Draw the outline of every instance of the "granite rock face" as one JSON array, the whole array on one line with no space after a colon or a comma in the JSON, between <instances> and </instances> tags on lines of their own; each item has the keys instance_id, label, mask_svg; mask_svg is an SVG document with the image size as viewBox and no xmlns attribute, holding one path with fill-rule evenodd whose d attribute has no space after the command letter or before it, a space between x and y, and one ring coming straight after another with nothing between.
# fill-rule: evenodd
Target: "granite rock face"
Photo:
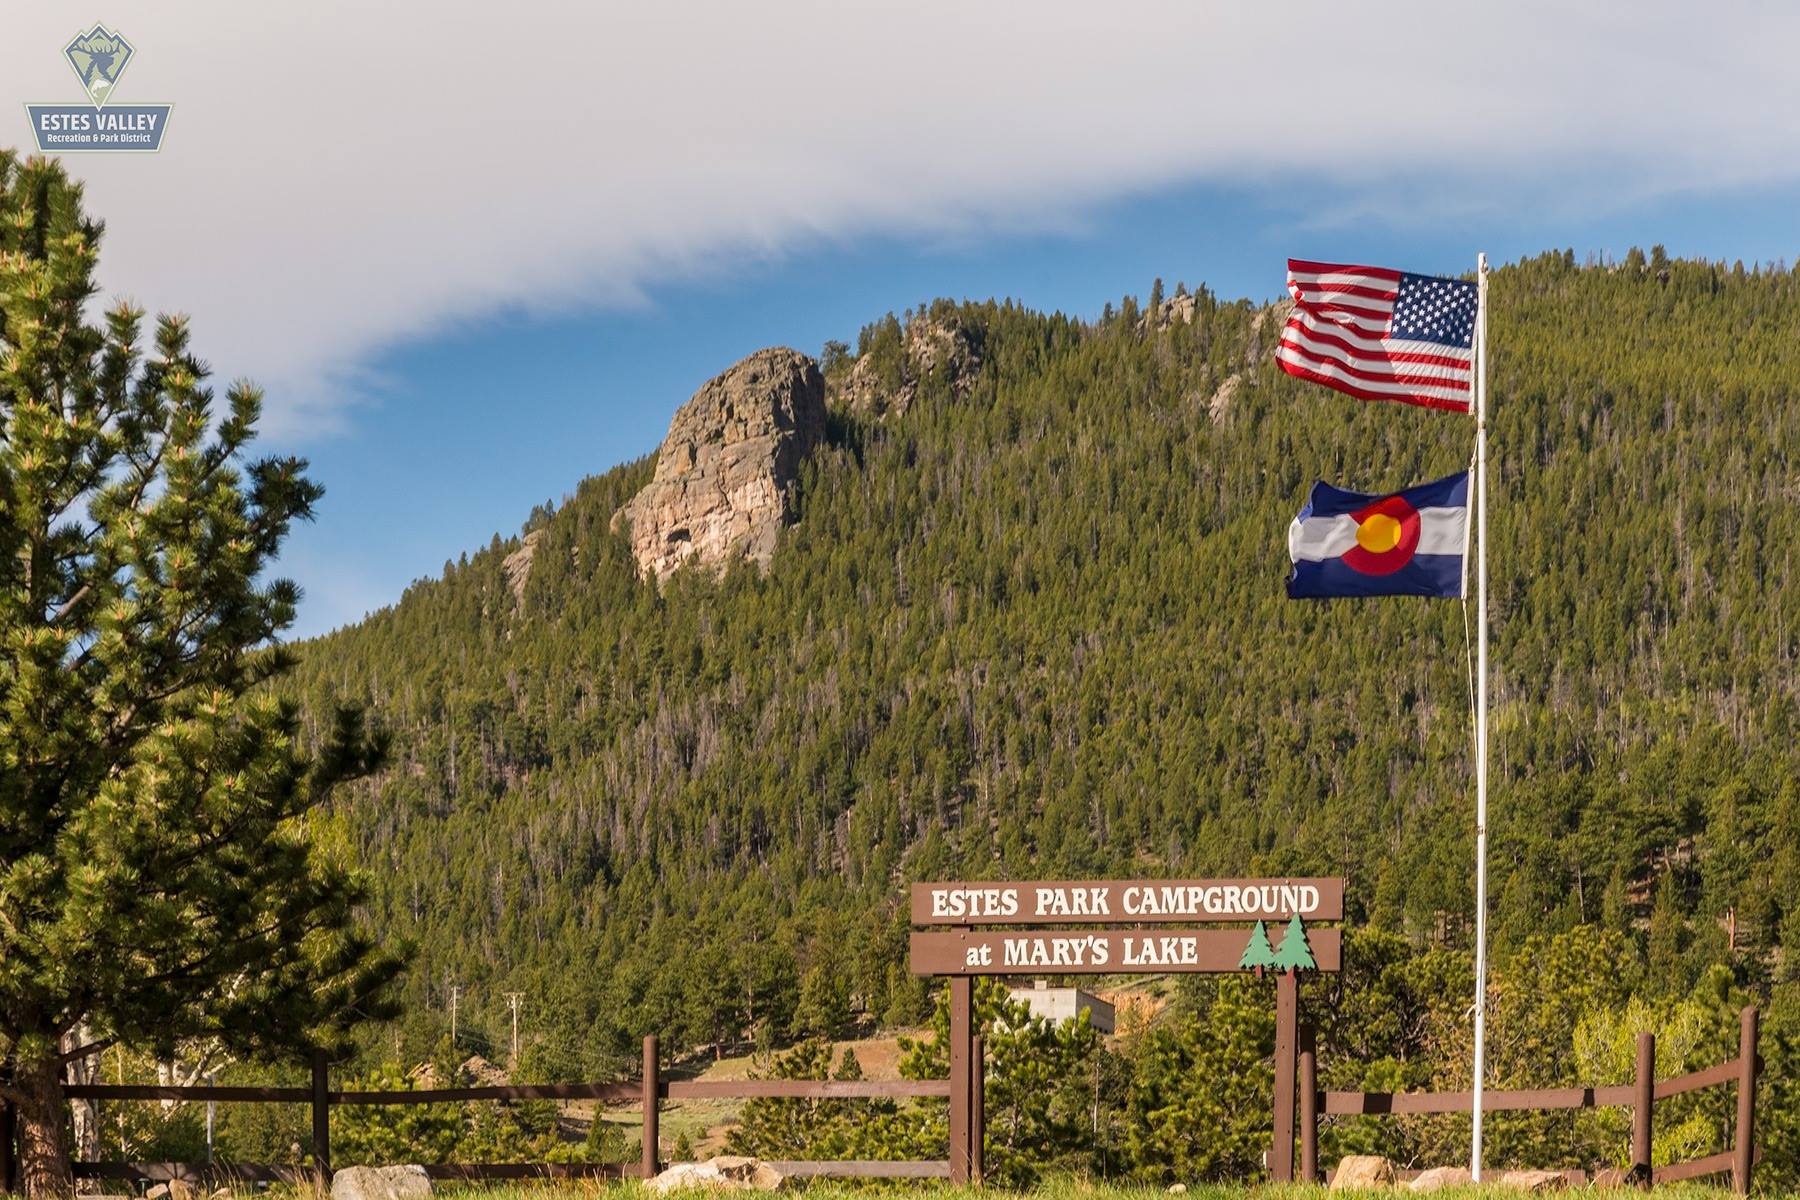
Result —
<instances>
[{"instance_id":1,"label":"granite rock face","mask_svg":"<svg viewBox=\"0 0 1800 1200\"><path fill-rule=\"evenodd\" d=\"M516 605L522 609L526 589L536 549L544 534L541 528L524 535L520 547L503 559L503 569L508 585L514 596Z\"/></svg>"},{"instance_id":2,"label":"granite rock face","mask_svg":"<svg viewBox=\"0 0 1800 1200\"><path fill-rule=\"evenodd\" d=\"M1174 325L1192 323L1197 305L1196 297L1191 294L1183 293L1165 298L1154 312L1146 311L1140 320L1141 327L1158 331L1164 330Z\"/></svg>"},{"instance_id":3,"label":"granite rock face","mask_svg":"<svg viewBox=\"0 0 1800 1200\"><path fill-rule=\"evenodd\" d=\"M981 365L980 350L968 331L951 321L922 316L909 323L903 335L902 348L897 366L884 373L873 352L857 359L842 390L843 404L857 415L878 420L890 415L903 416L917 395L921 382L935 373L943 373L957 399L965 398L973 387Z\"/></svg>"},{"instance_id":4,"label":"granite rock face","mask_svg":"<svg viewBox=\"0 0 1800 1200\"><path fill-rule=\"evenodd\" d=\"M641 574L660 582L690 560L719 569L740 556L767 568L781 529L792 517L792 488L802 462L824 439L826 413L824 380L816 362L792 349L774 348L754 353L705 385L677 411L658 453L653 481L614 514L613 526L630 521L633 552Z\"/></svg>"}]
</instances>

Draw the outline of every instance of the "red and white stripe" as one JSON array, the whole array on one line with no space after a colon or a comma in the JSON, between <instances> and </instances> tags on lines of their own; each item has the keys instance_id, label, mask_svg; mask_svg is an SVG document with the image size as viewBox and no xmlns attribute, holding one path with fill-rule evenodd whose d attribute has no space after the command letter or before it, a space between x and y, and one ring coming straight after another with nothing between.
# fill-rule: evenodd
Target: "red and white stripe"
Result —
<instances>
[{"instance_id":1,"label":"red and white stripe","mask_svg":"<svg viewBox=\"0 0 1800 1200\"><path fill-rule=\"evenodd\" d=\"M1385 268L1321 263L1289 259L1288 288L1296 304L1286 324L1276 358L1283 371L1366 400L1385 400L1463 412L1471 411L1472 351L1431 342L1390 338L1391 320L1401 272Z\"/></svg>"}]
</instances>

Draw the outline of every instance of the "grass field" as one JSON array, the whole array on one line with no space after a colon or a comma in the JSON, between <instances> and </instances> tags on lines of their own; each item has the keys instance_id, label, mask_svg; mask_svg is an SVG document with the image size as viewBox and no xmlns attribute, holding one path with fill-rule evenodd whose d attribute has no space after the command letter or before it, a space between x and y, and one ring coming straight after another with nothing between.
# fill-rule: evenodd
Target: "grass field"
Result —
<instances>
[{"instance_id":1,"label":"grass field","mask_svg":"<svg viewBox=\"0 0 1800 1200\"><path fill-rule=\"evenodd\" d=\"M868 1200L872 1196L903 1200L916 1196L939 1200L996 1200L1015 1195L1037 1200L1169 1200L1168 1190L1161 1187L1108 1185L1067 1178L1046 1181L1025 1193L914 1182L867 1184L813 1181L797 1187L810 1200ZM614 1183L584 1182L521 1186L463 1187L441 1188L441 1192L473 1200L646 1200L652 1195L637 1182ZM1219 1185L1197 1184L1186 1187L1185 1200L1324 1200L1330 1193L1322 1186L1288 1185ZM1727 1188L1697 1184L1664 1185L1647 1192L1630 1189L1570 1189L1571 1195L1603 1195L1623 1200L1648 1196L1658 1200L1724 1200L1732 1195ZM1491 1185L1482 1187L1453 1187L1430 1193L1441 1200L1500 1200L1525 1194L1518 1189ZM1411 1195L1403 1188L1364 1194L1394 1196Z\"/></svg>"}]
</instances>

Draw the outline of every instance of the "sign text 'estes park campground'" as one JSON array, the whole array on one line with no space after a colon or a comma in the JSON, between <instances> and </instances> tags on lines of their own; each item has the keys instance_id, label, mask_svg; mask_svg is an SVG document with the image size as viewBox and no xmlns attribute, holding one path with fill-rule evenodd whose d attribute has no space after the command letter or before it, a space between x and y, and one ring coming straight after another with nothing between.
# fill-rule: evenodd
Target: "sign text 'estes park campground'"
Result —
<instances>
[{"instance_id":1,"label":"sign text 'estes park campground'","mask_svg":"<svg viewBox=\"0 0 1800 1200\"><path fill-rule=\"evenodd\" d=\"M998 974L1035 971L1064 974L1107 974L1140 971L1232 972L1272 964L1325 971L1340 969L1340 932L1335 928L1307 929L1305 922L1342 920L1344 880L1333 878L919 883L911 888L910 915L913 925L956 927L914 932L911 937L912 970L920 974ZM972 926L1089 925L1102 923L1130 926L1213 923L1237 925L1236 929L1130 928L1094 930L975 930ZM1243 925L1256 923L1249 945L1268 949L1266 922L1287 922L1280 935L1281 954L1249 950Z\"/></svg>"},{"instance_id":2,"label":"sign text 'estes park campground'","mask_svg":"<svg viewBox=\"0 0 1800 1200\"><path fill-rule=\"evenodd\" d=\"M1342 918L1344 886L1342 877L1321 878L1068 882L918 883L911 888L911 922L916 925L1045 924L1151 921L1190 922L1235 922L1285 920L1297 915L1307 921L1334 921Z\"/></svg>"}]
</instances>

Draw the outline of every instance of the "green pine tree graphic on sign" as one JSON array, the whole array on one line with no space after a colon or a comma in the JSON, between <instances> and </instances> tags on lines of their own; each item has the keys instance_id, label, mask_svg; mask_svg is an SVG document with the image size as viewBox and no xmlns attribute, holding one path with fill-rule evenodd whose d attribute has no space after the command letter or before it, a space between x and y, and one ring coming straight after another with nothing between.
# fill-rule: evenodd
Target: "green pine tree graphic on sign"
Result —
<instances>
[{"instance_id":1,"label":"green pine tree graphic on sign","mask_svg":"<svg viewBox=\"0 0 1800 1200\"><path fill-rule=\"evenodd\" d=\"M1316 963L1300 917L1297 912L1291 919L1284 933L1279 950L1275 956L1273 965L1278 969L1293 971L1316 969Z\"/></svg>"},{"instance_id":2,"label":"green pine tree graphic on sign","mask_svg":"<svg viewBox=\"0 0 1800 1200\"><path fill-rule=\"evenodd\" d=\"M1253 970L1260 976L1266 968L1273 968L1276 964L1276 956L1267 934L1264 923L1259 920L1252 931L1248 944L1239 964L1239 970Z\"/></svg>"}]
</instances>

